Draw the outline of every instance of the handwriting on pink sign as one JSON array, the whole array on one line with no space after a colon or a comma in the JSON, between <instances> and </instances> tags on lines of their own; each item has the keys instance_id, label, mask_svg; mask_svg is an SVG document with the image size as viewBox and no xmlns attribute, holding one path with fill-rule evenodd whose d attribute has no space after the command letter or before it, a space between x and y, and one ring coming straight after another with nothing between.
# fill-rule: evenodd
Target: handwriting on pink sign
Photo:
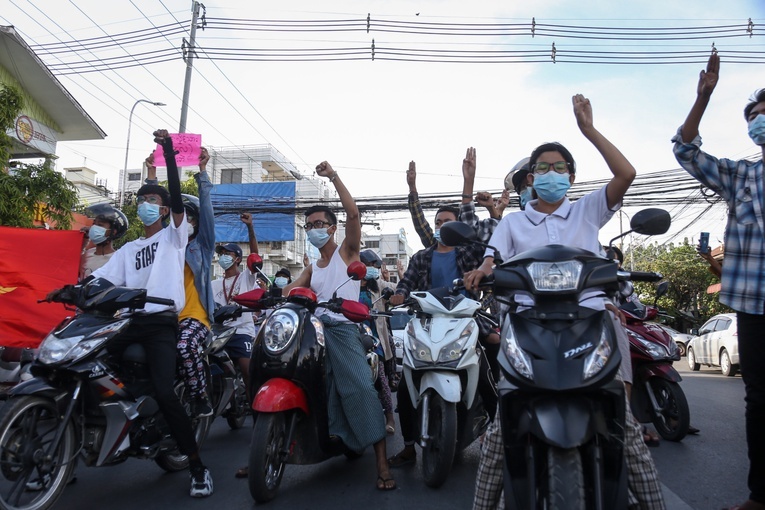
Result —
<instances>
[{"instance_id":1,"label":"handwriting on pink sign","mask_svg":"<svg viewBox=\"0 0 765 510\"><path fill-rule=\"evenodd\" d=\"M201 147L201 134L179 133L181 134L170 134L173 144L174 150L178 152L176 155L176 163L178 167L189 166L197 166L199 163L199 159ZM156 167L167 167L161 146L157 145L154 154L154 162Z\"/></svg>"}]
</instances>

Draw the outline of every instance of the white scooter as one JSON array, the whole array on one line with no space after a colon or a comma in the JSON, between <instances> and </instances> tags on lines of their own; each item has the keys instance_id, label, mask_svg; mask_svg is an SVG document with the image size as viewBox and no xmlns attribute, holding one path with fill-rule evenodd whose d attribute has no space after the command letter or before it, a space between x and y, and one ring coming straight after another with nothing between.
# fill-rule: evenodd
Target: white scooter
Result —
<instances>
[{"instance_id":1,"label":"white scooter","mask_svg":"<svg viewBox=\"0 0 765 510\"><path fill-rule=\"evenodd\" d=\"M490 420L477 393L482 349L478 342L479 328L474 316L480 313L481 303L446 288L437 288L422 292L412 292L406 304L415 315L405 328L403 358L403 372L412 402L417 411L420 427L419 443L422 448L422 470L425 484L437 488L445 482L456 454L485 432Z\"/></svg>"}]
</instances>

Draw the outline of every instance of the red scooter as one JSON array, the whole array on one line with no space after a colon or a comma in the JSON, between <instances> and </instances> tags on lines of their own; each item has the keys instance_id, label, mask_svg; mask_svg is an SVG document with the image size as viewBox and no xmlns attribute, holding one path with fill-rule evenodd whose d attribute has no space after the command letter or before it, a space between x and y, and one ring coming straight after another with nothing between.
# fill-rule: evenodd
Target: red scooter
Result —
<instances>
[{"instance_id":1,"label":"red scooter","mask_svg":"<svg viewBox=\"0 0 765 510\"><path fill-rule=\"evenodd\" d=\"M633 382L631 394L631 408L638 422L652 422L658 432L665 440L680 441L688 434L690 422L690 414L687 400L679 383L682 379L673 366L673 361L680 361L680 354L676 344L668 333L656 323L651 322L658 314L656 303L646 306L632 295L619 306L626 317L633 374ZM644 273L646 278L636 277L633 271L633 280L657 281L663 278L659 273ZM667 293L669 283L665 281L657 286L656 299Z\"/></svg>"},{"instance_id":2,"label":"red scooter","mask_svg":"<svg viewBox=\"0 0 765 510\"><path fill-rule=\"evenodd\" d=\"M344 454L350 458L358 457L360 453L349 450L340 440L329 433L325 368L325 339L323 322L313 314L319 306L341 314L351 321L359 323L370 318L370 311L363 303L337 298L318 304L316 296L309 288L297 287L292 289L287 297L268 295L260 288L234 297L234 301L248 309L274 308L273 312L263 324L254 344L251 359L251 387L255 393L252 405L256 415L250 447L248 470L248 481L251 494L257 503L263 503L275 498L287 464L315 464L331 457ZM349 279L358 280L364 277L367 267L358 261L348 266Z\"/></svg>"}]
</instances>

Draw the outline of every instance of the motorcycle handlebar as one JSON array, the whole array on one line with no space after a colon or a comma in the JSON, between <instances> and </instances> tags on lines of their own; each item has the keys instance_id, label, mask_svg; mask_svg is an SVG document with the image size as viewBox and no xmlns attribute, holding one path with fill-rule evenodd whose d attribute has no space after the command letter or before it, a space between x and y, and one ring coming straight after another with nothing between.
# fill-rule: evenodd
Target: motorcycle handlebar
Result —
<instances>
[{"instance_id":1,"label":"motorcycle handlebar","mask_svg":"<svg viewBox=\"0 0 765 510\"><path fill-rule=\"evenodd\" d=\"M170 299L162 298L147 296L145 301L148 303L163 305L174 306L175 304L174 300Z\"/></svg>"},{"instance_id":2,"label":"motorcycle handlebar","mask_svg":"<svg viewBox=\"0 0 765 510\"><path fill-rule=\"evenodd\" d=\"M663 279L663 275L659 273L653 272L631 271L628 272L630 281L656 282L657 282Z\"/></svg>"}]
</instances>

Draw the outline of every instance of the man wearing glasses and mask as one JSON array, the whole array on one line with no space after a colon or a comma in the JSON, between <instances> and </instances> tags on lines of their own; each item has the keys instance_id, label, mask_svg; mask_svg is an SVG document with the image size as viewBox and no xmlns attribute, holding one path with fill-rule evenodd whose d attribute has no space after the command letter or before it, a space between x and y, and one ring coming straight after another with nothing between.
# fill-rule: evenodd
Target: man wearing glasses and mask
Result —
<instances>
[{"instance_id":1,"label":"man wearing glasses and mask","mask_svg":"<svg viewBox=\"0 0 765 510\"><path fill-rule=\"evenodd\" d=\"M370 445L374 445L377 467L377 490L394 490L396 486L388 467L386 453L386 432L384 419L377 394L372 382L357 326L341 315L320 308L315 312L325 325L329 428L330 434L338 436L349 449L359 452ZM346 214L345 237L340 246L335 242L334 235L337 229L336 215L326 206L311 206L305 213L306 222L304 226L309 242L319 250L320 258L306 267L294 282L283 289L284 296L294 287L308 287L316 294L319 301L329 301L338 285L347 280L347 268L352 262L360 260L361 227L359 211L353 198L332 167L325 160L316 167L317 175L328 178L334 185ZM352 280L338 289L336 296L358 302L361 283Z\"/></svg>"}]
</instances>

